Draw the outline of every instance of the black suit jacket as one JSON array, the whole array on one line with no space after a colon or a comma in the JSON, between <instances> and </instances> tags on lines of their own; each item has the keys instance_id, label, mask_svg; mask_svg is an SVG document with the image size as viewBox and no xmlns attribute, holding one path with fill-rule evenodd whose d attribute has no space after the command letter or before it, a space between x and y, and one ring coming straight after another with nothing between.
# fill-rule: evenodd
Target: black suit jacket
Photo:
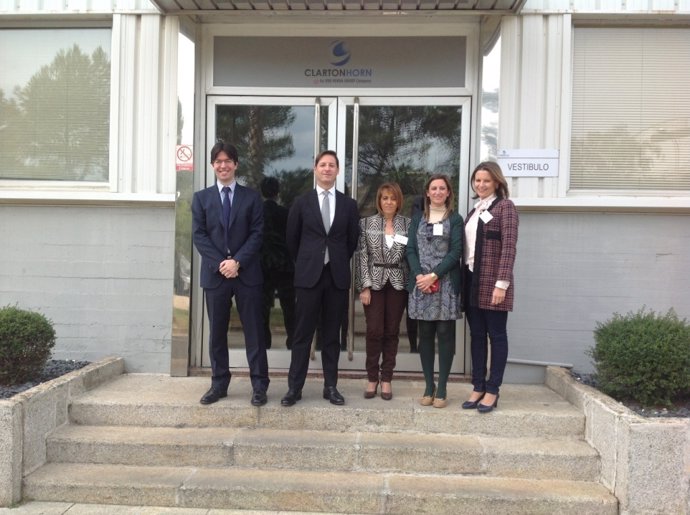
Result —
<instances>
[{"instance_id":1,"label":"black suit jacket","mask_svg":"<svg viewBox=\"0 0 690 515\"><path fill-rule=\"evenodd\" d=\"M232 204L227 243L231 257L240 262L239 280L246 285L251 286L262 284L263 280L259 256L263 233L263 207L260 195L255 190L236 184ZM220 263L227 258L225 234L226 229L222 222L222 204L218 188L215 184L205 189L198 191L194 194L192 206L192 217L193 241L202 258L201 264L200 281L201 288L217 288L225 278L219 272Z\"/></svg>"},{"instance_id":2,"label":"black suit jacket","mask_svg":"<svg viewBox=\"0 0 690 515\"><path fill-rule=\"evenodd\" d=\"M334 285L339 289L349 289L351 280L350 260L357 247L359 235L359 216L356 202L337 190L334 219L327 235L323 224L316 189L313 189L295 200L289 212L287 227L287 242L289 251L295 263L295 276L294 283L296 287L311 288L317 283L323 270L326 247L329 253L329 262Z\"/></svg>"}]
</instances>

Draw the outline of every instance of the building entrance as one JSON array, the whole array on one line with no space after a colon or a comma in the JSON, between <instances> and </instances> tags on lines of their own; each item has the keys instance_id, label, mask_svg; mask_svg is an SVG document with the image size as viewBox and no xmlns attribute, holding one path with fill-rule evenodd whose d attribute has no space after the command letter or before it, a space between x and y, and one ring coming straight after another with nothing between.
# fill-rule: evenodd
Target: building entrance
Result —
<instances>
[{"instance_id":1,"label":"building entrance","mask_svg":"<svg viewBox=\"0 0 690 515\"><path fill-rule=\"evenodd\" d=\"M263 185L265 201L273 204L266 211L279 216L267 216L262 261L268 279L264 293L266 302L267 334L270 338L269 363L272 368L288 368L290 359L290 333L293 308L290 269L282 232L289 207L297 196L313 187L313 158L320 150L331 149L337 151L341 166L337 188L357 200L361 217L376 213L376 193L379 185L387 181L396 181L404 193L403 215L410 215L415 197L421 195L426 178L432 173L445 173L450 177L461 202L460 212L466 212L471 101L470 97L307 97L208 96L207 101L207 148L220 138L238 146L240 162L237 172L238 181L260 191ZM365 324L362 306L352 289L347 323L341 330L343 355L340 362L340 369L364 370L365 346ZM402 317L397 371L420 371L419 357L414 353L416 324ZM243 363L245 359L243 335L238 315L233 307L229 337L232 364ZM194 355L199 356L202 366L209 366L207 323L204 311L201 331L192 342ZM464 372L464 330L460 322L457 333L457 349L453 372ZM212 168L207 164L205 176L206 186L215 180ZM320 368L320 358L310 362L313 368Z\"/></svg>"}]
</instances>

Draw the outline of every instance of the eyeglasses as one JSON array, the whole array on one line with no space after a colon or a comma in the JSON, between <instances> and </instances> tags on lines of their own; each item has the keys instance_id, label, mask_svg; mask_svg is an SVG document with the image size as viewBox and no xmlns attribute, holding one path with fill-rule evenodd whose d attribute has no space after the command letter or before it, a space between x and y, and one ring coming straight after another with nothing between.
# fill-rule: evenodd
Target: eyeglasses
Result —
<instances>
[{"instance_id":1,"label":"eyeglasses","mask_svg":"<svg viewBox=\"0 0 690 515\"><path fill-rule=\"evenodd\" d=\"M221 165L229 165L234 163L234 161L230 159L226 159L228 160L216 160L214 161L214 165L220 166Z\"/></svg>"}]
</instances>

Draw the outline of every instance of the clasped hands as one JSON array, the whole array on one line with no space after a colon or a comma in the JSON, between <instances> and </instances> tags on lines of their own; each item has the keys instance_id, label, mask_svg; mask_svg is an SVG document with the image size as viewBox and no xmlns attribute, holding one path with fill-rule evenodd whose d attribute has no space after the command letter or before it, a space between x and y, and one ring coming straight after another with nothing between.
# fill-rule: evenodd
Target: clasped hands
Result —
<instances>
[{"instance_id":1,"label":"clasped hands","mask_svg":"<svg viewBox=\"0 0 690 515\"><path fill-rule=\"evenodd\" d=\"M432 272L428 274L418 274L415 279L416 279L416 287L424 293L431 293L431 287L438 278L436 274Z\"/></svg>"},{"instance_id":2,"label":"clasped hands","mask_svg":"<svg viewBox=\"0 0 690 515\"><path fill-rule=\"evenodd\" d=\"M224 277L229 278L237 278L240 266L238 262L233 259L226 259L220 263L219 271Z\"/></svg>"}]
</instances>

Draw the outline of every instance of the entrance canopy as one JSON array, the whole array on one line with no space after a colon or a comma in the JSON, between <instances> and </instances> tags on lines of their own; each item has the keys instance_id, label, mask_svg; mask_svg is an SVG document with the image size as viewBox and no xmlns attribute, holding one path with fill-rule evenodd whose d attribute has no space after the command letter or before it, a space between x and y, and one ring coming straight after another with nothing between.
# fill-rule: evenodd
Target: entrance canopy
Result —
<instances>
[{"instance_id":1,"label":"entrance canopy","mask_svg":"<svg viewBox=\"0 0 690 515\"><path fill-rule=\"evenodd\" d=\"M361 11L451 11L466 12L470 14L518 14L527 0L150 0L164 14L216 15L225 13L229 14L235 11L348 11L352 12Z\"/></svg>"}]
</instances>

